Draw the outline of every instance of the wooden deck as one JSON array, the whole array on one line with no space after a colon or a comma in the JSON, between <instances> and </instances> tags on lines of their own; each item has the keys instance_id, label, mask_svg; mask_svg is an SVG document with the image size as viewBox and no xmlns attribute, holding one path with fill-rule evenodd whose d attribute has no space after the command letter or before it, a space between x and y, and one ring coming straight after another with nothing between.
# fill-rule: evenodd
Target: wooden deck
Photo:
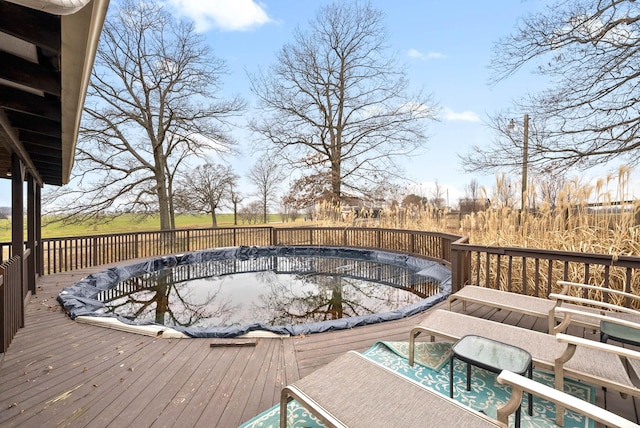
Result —
<instances>
[{"instance_id":1,"label":"wooden deck","mask_svg":"<svg viewBox=\"0 0 640 428\"><path fill-rule=\"evenodd\" d=\"M31 298L26 310L26 326L20 330L0 362L0 427L24 426L35 427L120 427L125 426L148 427L235 427L278 402L280 389L349 350L365 350L377 340L408 340L408 332L421 316L348 330L299 337L258 339L255 346L235 346L224 340L223 346L210 346L222 342L215 339L160 339L77 323L66 316L55 299L62 288L73 283L97 268L45 276L39 279L37 295ZM469 305L467 311L477 316L544 331L546 322L513 313ZM635 398L622 399L618 393L599 391L598 404L638 422L638 404Z\"/></svg>"}]
</instances>

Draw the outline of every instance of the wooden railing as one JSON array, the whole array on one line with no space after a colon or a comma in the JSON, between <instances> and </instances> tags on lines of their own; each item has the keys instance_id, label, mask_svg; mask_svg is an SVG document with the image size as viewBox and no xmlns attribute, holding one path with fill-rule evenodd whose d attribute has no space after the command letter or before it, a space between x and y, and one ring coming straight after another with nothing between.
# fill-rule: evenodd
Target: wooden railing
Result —
<instances>
[{"instance_id":1,"label":"wooden railing","mask_svg":"<svg viewBox=\"0 0 640 428\"><path fill-rule=\"evenodd\" d=\"M213 248L239 246L302 245L343 246L378 249L406 253L438 261L450 266L451 256L451 243L461 238L459 236L441 233L391 229L314 227L310 228L240 227L234 228L197 229L128 233L43 239L39 248L42 252L42 266L40 270L43 274L49 274L135 259ZM0 248L10 255L10 243L0 243Z\"/></svg>"},{"instance_id":2,"label":"wooden railing","mask_svg":"<svg viewBox=\"0 0 640 428\"><path fill-rule=\"evenodd\" d=\"M438 261L452 269L452 293L469 284L543 297L558 291L557 280L564 280L592 284L640 295L640 257L582 253L523 248L470 245L467 237L435 232L373 228L304 227L299 228L244 227L236 228L196 229L144 232L43 239L37 249L40 253L36 255L24 252L25 261L31 257L38 261L37 272L48 274L137 259L219 247L284 245L288 246L303 245L334 246L379 249L412 255ZM34 272L19 272L22 265L27 270L27 263L12 255L11 243L0 243L0 353L4 353L18 329L24 325L24 299L28 292L28 283ZM629 302L617 302L628 306ZM587 296L592 299L600 296Z\"/></svg>"},{"instance_id":3,"label":"wooden railing","mask_svg":"<svg viewBox=\"0 0 640 428\"><path fill-rule=\"evenodd\" d=\"M408 254L441 262L450 267L451 263L451 244L462 237L457 235L435 232L417 231L393 229L368 228L310 227L308 228L273 228L272 245L304 245L337 246L377 249Z\"/></svg>"},{"instance_id":4,"label":"wooden railing","mask_svg":"<svg viewBox=\"0 0 640 428\"><path fill-rule=\"evenodd\" d=\"M537 296L546 297L549 293L557 291L556 280L566 280L594 284L640 294L640 257L556 251L540 249L480 246L468 244L468 238L457 235L434 232L378 228L310 227L280 228L264 227L240 227L236 228L197 229L143 232L44 239L38 249L42 252L39 273L48 274L134 259L219 247L247 245L304 245L337 246L380 249L432 259L452 268L453 293L468 283ZM9 243L0 243L0 261L11 254Z\"/></svg>"},{"instance_id":5,"label":"wooden railing","mask_svg":"<svg viewBox=\"0 0 640 428\"><path fill-rule=\"evenodd\" d=\"M13 257L0 264L0 320L2 324L0 328L0 353L4 353L7 349L14 335L24 324L24 289L21 272L22 263L19 257Z\"/></svg>"},{"instance_id":6,"label":"wooden railing","mask_svg":"<svg viewBox=\"0 0 640 428\"><path fill-rule=\"evenodd\" d=\"M452 273L453 293L466 284L471 284L547 298L550 293L559 291L557 280L565 280L596 285L636 294L640 294L640 256L618 256L607 254L596 254L525 248L480 246L457 242L452 244ZM593 299L601 296L588 296Z\"/></svg>"}]
</instances>

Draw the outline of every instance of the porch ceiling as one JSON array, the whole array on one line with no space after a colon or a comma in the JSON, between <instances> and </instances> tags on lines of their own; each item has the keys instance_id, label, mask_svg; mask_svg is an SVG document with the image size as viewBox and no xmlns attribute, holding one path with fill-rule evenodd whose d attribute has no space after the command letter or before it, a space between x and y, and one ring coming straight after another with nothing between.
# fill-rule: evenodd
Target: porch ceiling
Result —
<instances>
[{"instance_id":1,"label":"porch ceiling","mask_svg":"<svg viewBox=\"0 0 640 428\"><path fill-rule=\"evenodd\" d=\"M15 153L22 159L28 171L41 184L61 185L68 182L73 161L78 130L83 104L100 33L108 5L108 0L91 0L79 10L63 16L44 12L35 8L47 10L50 0L32 0L28 3L23 0L0 0L0 94L0 178L11 177L11 154ZM28 8L18 3L30 4ZM65 11L56 10L57 14Z\"/></svg>"}]
</instances>

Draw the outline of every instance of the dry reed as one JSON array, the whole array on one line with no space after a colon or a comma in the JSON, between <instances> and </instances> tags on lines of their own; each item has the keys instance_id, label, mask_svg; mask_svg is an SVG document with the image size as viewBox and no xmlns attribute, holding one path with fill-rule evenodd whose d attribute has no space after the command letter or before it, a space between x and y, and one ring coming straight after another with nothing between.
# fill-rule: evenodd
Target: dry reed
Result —
<instances>
[{"instance_id":1,"label":"dry reed","mask_svg":"<svg viewBox=\"0 0 640 428\"><path fill-rule=\"evenodd\" d=\"M600 181L594 186L580 184L577 180L567 183L554 199L538 199L538 194L547 194L540 186L530 185L527 195L527 209L521 212L512 201L502 204L490 198L491 204L487 210L470 213L461 213L446 209L440 209L430 205L385 208L378 218L372 218L372 212L362 211L357 217L354 212L343 212L326 206L321 209L319 217L321 224L329 226L347 226L393 228L453 233L469 237L469 242L473 244L500 247L519 247L611 255L615 258L622 256L640 256L640 201L624 197L628 193L629 169L622 168L617 178L617 193L612 196L606 187L616 178L608 177ZM628 271L624 268L610 267L606 274L604 266L593 265L588 273L590 283L602 285L608 275L610 287L622 290L627 289L640 295L640 269L634 269L630 287L626 284ZM473 272L494 281L497 288L508 288L514 291L522 290L523 283L517 278L511 278L511 283L506 285L506 278L498 276L499 267L494 259L487 263L474 263ZM579 263L571 263L567 275L569 280L581 282L585 276L584 265ZM551 282L555 284L561 277L555 272ZM527 287L538 285L529 283L533 279L527 278ZM526 260L528 270L534 260ZM515 265L514 272L521 268Z\"/></svg>"}]
</instances>

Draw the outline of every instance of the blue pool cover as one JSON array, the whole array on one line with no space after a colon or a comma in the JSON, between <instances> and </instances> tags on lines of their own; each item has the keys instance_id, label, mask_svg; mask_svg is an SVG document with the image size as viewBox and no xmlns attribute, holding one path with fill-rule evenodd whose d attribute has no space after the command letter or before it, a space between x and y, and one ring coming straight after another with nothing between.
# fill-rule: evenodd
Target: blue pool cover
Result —
<instances>
[{"instance_id":1,"label":"blue pool cover","mask_svg":"<svg viewBox=\"0 0 640 428\"><path fill-rule=\"evenodd\" d=\"M101 291L113 288L119 283L131 278L163 269L183 265L222 260L238 259L245 260L253 258L273 256L289 257L300 256L330 257L370 261L401 266L416 270L417 274L432 278L440 282L440 292L423 300L394 311L298 325L286 325L276 326L259 323L238 326L201 328L193 327L170 327L192 337L209 338L229 338L239 336L251 331L264 330L278 334L301 335L348 328L398 319L419 313L446 299L451 293L451 270L437 262L402 254L374 250L343 247L287 246L258 247L254 246L239 246L191 252L183 254L160 257L129 265L113 267L86 277L60 292L57 299L73 320L79 316L117 317L123 323L134 325L144 325L116 315L104 313L104 303L97 299Z\"/></svg>"}]
</instances>

